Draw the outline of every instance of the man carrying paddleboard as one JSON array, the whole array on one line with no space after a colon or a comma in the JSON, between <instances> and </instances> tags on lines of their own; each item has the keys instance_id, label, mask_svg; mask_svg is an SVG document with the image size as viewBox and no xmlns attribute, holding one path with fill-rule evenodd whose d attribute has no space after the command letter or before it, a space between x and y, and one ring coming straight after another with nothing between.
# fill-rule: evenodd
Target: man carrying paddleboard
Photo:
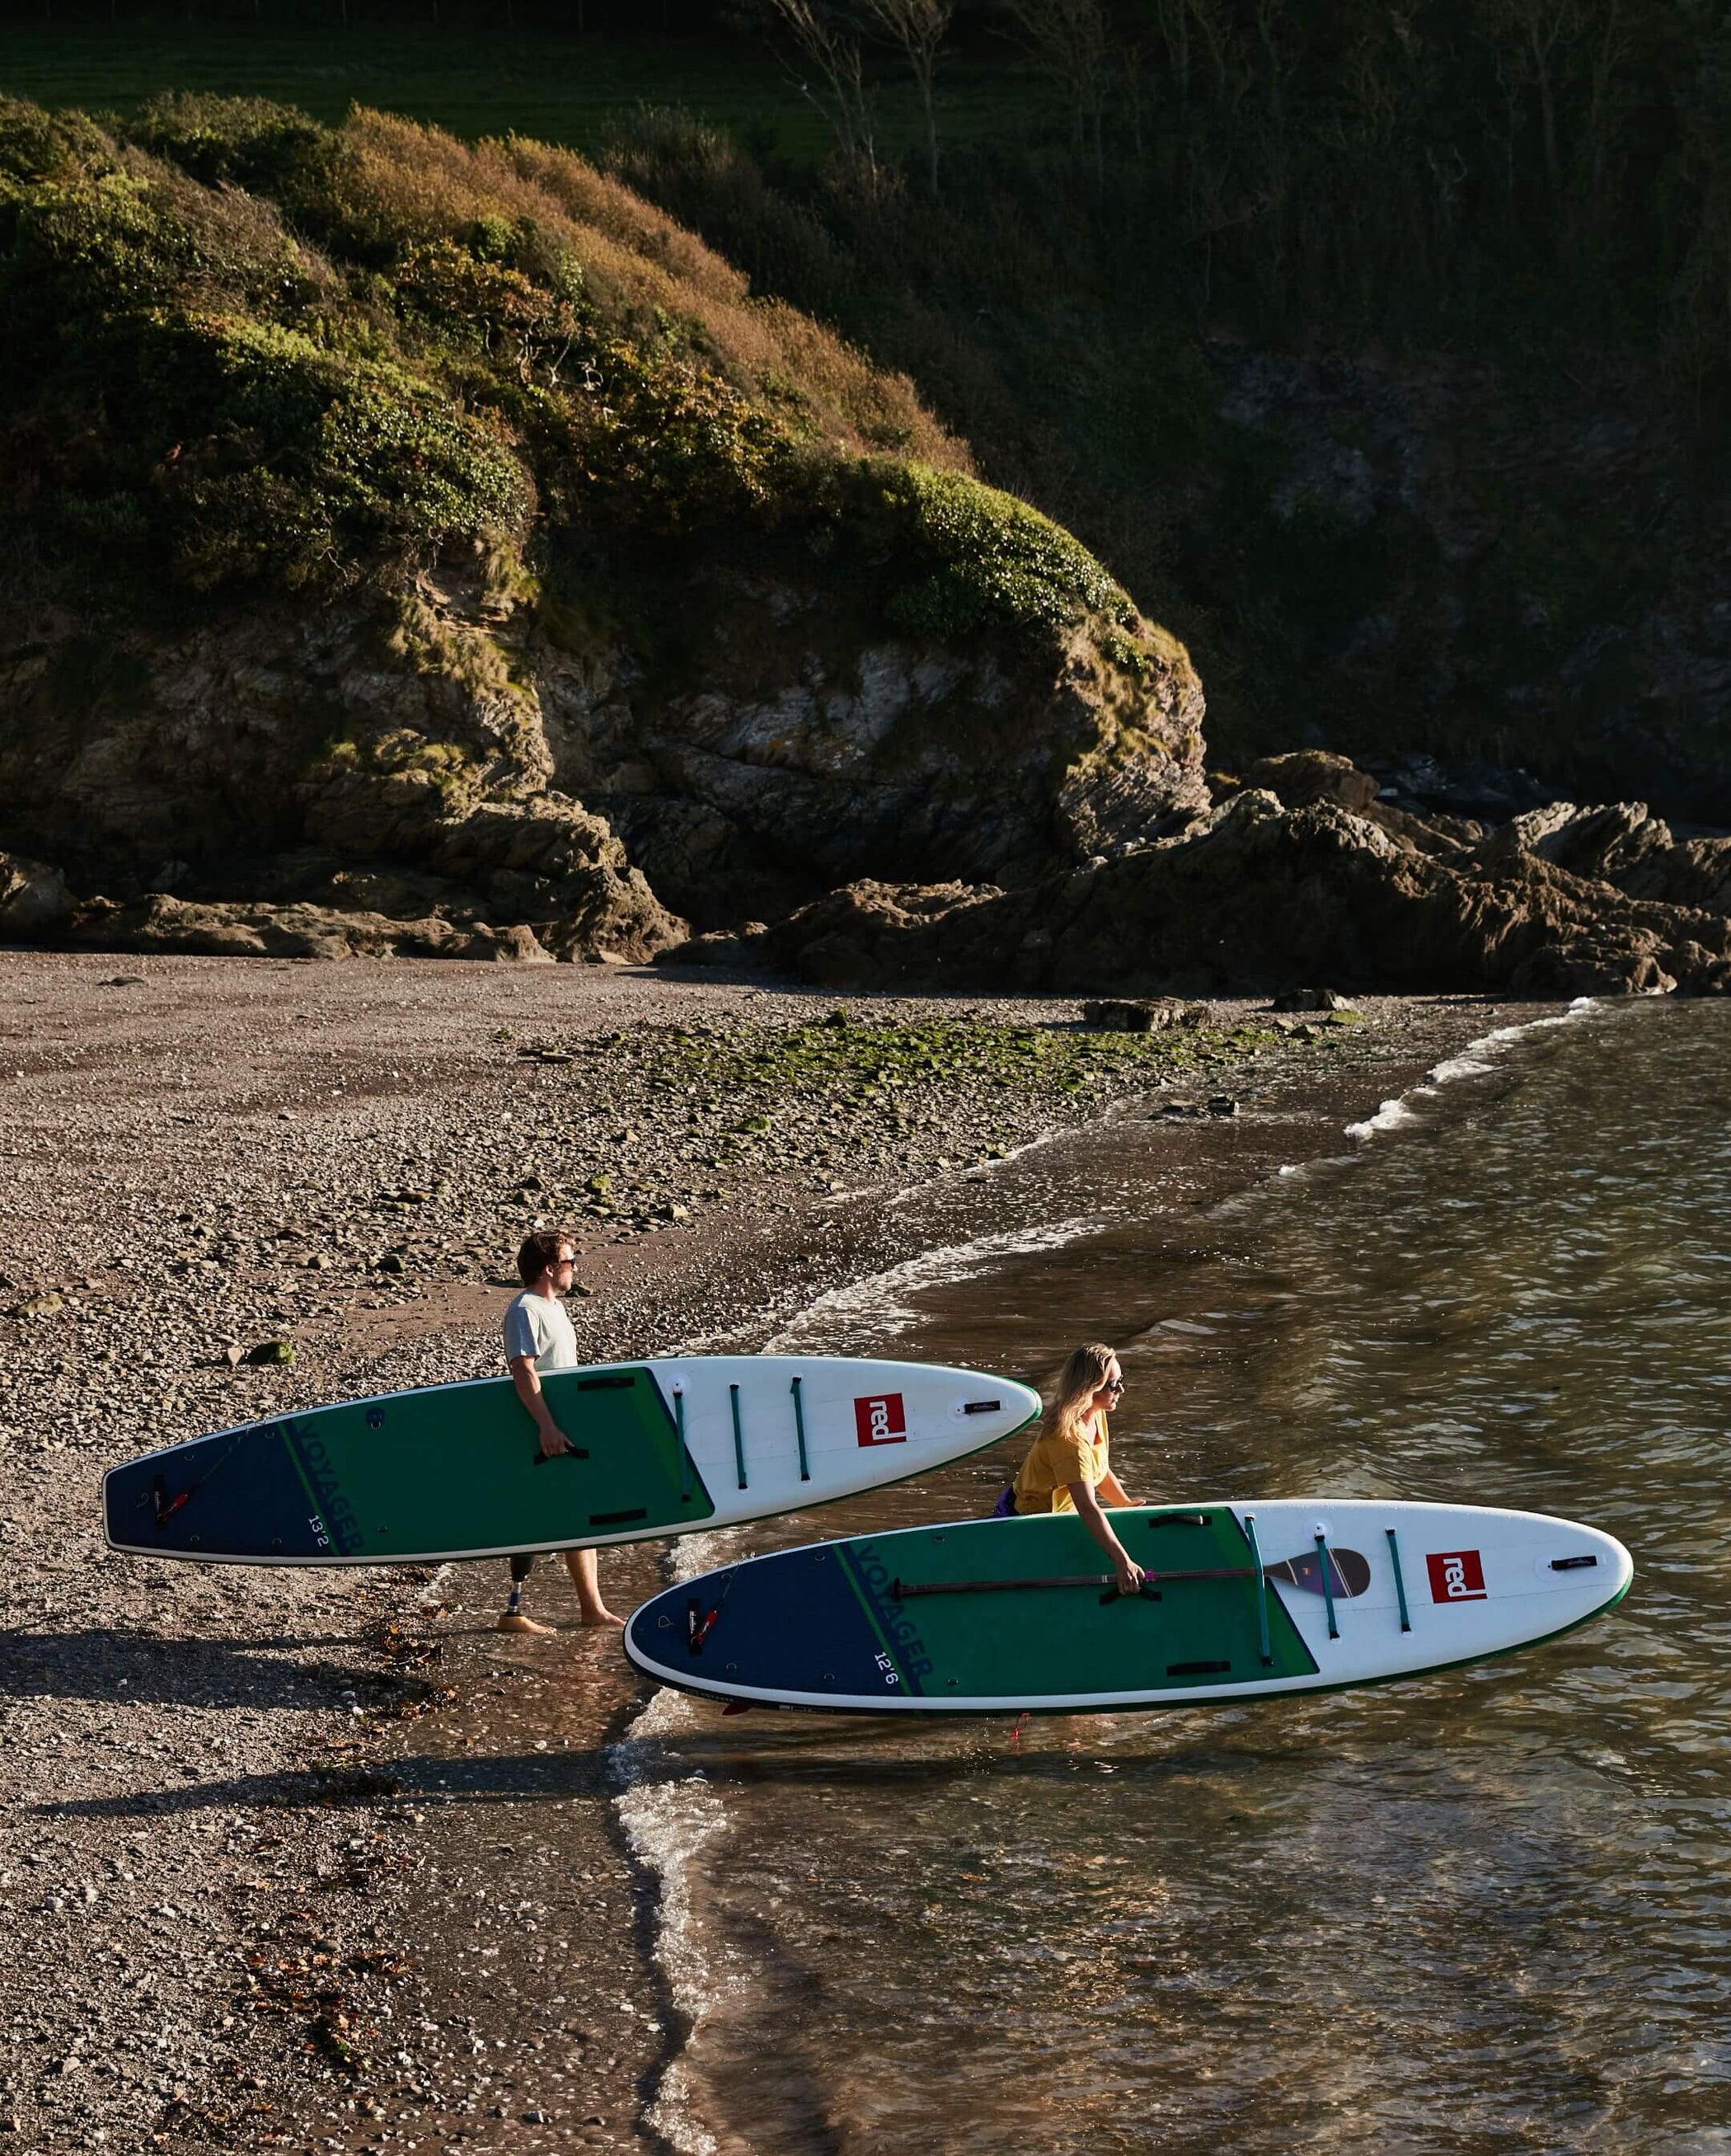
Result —
<instances>
[{"instance_id":1,"label":"man carrying paddleboard","mask_svg":"<svg viewBox=\"0 0 1731 2156\"><path fill-rule=\"evenodd\" d=\"M1108 1413L1117 1405L1124 1389L1119 1360L1111 1348L1093 1342L1075 1348L1063 1367L1054 1399L1042 1417L1041 1430L1011 1487L1005 1491L996 1510L998 1516L1017 1517L1074 1510L1112 1561L1120 1594L1132 1595L1142 1586L1143 1569L1122 1546L1101 1504L1127 1507L1132 1503L1109 1467Z\"/></svg>"},{"instance_id":2,"label":"man carrying paddleboard","mask_svg":"<svg viewBox=\"0 0 1731 2156\"><path fill-rule=\"evenodd\" d=\"M542 1455L553 1456L571 1449L551 1414L540 1383L541 1373L578 1366L576 1337L562 1300L571 1287L576 1255L570 1238L544 1231L530 1235L522 1244L516 1260L524 1289L508 1306L504 1319L504 1349L517 1394L539 1430ZM622 1625L600 1598L597 1553L589 1548L564 1553L584 1625ZM545 1635L554 1629L528 1618L520 1609L521 1589L535 1561L533 1554L521 1554L510 1559L511 1587L506 1609L497 1622L499 1630Z\"/></svg>"}]
</instances>

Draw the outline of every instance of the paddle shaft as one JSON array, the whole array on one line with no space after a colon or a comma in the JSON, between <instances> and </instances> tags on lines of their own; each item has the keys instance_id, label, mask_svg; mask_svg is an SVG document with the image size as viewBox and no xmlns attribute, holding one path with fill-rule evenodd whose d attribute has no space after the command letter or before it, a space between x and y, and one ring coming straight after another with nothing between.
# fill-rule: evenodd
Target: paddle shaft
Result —
<instances>
[{"instance_id":1,"label":"paddle shaft","mask_svg":"<svg viewBox=\"0 0 1731 2156\"><path fill-rule=\"evenodd\" d=\"M1115 1588L1116 1579L1114 1573L1102 1573L921 1584L893 1581L892 1599L901 1599L920 1596L1029 1589ZM1170 1582L1253 1578L1256 1573L1252 1567L1144 1571L1144 1585L1155 1585Z\"/></svg>"}]
</instances>

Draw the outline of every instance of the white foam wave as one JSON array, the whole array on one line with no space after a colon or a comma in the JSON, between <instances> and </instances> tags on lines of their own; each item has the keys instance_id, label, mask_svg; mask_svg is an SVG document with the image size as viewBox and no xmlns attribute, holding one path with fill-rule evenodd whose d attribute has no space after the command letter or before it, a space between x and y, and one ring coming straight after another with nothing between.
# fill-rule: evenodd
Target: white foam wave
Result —
<instances>
[{"instance_id":1,"label":"white foam wave","mask_svg":"<svg viewBox=\"0 0 1731 2156\"><path fill-rule=\"evenodd\" d=\"M1360 1142L1419 1121L1412 1104L1434 1099L1445 1086L1468 1077L1488 1075L1498 1068L1498 1055L1510 1044L1538 1031L1569 1024L1587 1016L1597 1008L1595 998L1583 996L1574 1000L1563 1013L1497 1029L1471 1042L1463 1051L1434 1065L1423 1081L1397 1098L1384 1101L1375 1115L1346 1127L1344 1136Z\"/></svg>"},{"instance_id":2,"label":"white foam wave","mask_svg":"<svg viewBox=\"0 0 1731 2156\"><path fill-rule=\"evenodd\" d=\"M669 1727L685 1703L677 1694L658 1693L633 1725L632 1735L612 1748L615 1770L628 1784L615 1800L616 1811L632 1854L660 1881L656 1958L666 1976L674 2004L697 2027L725 1986L740 1980L720 1964L704 1937L694 1905L693 1874L704 1847L727 1824L724 1804L701 1772L653 1784L643 1778L661 1749L654 1733ZM718 2143L700 2120L684 2059L678 2058L666 2070L645 2114L646 2122L681 2156L716 2156Z\"/></svg>"},{"instance_id":3,"label":"white foam wave","mask_svg":"<svg viewBox=\"0 0 1731 2156\"><path fill-rule=\"evenodd\" d=\"M1058 1222L990 1234L962 1244L940 1247L879 1273L828 1291L812 1301L766 1346L765 1353L858 1352L912 1322L919 1315L912 1298L924 1289L976 1276L1007 1259L1061 1247L1098 1230L1103 1223L1095 1216L1075 1216Z\"/></svg>"},{"instance_id":4,"label":"white foam wave","mask_svg":"<svg viewBox=\"0 0 1731 2156\"><path fill-rule=\"evenodd\" d=\"M1406 1104L1406 1097L1398 1097L1385 1101L1375 1113L1365 1120L1347 1126L1344 1133L1349 1138L1365 1140L1381 1132L1396 1129L1418 1120L1414 1112ZM1415 1092L1434 1091L1427 1086L1413 1089Z\"/></svg>"},{"instance_id":5,"label":"white foam wave","mask_svg":"<svg viewBox=\"0 0 1731 2156\"><path fill-rule=\"evenodd\" d=\"M673 1584L680 1584L708 1571L718 1569L736 1558L738 1543L747 1530L744 1526L704 1533L694 1533L677 1538L666 1553ZM632 1726L634 1734L643 1720L641 1716Z\"/></svg>"},{"instance_id":6,"label":"white foam wave","mask_svg":"<svg viewBox=\"0 0 1731 2156\"><path fill-rule=\"evenodd\" d=\"M693 1704L678 1691L658 1690L634 1719L628 1733L609 1753L609 1764L620 1793L614 1800L622 1830L636 1859L660 1884L655 1953L675 2003L696 2032L730 1992L750 1980L750 1971L734 1964L723 1943L706 1934L701 1912L702 1851L730 1823L723 1799L700 1770L684 1768L678 1744L694 1725ZM978 1274L1006 1260L1063 1245L1097 1229L1099 1219L1078 1216L1052 1224L990 1235L930 1252L816 1299L768 1346L766 1353L817 1344L834 1353L843 1333L850 1347L904 1324L918 1315L909 1299L923 1288ZM668 2066L644 2113L645 2123L681 2156L716 2156L718 2143L700 2116L701 2092L689 2068L690 2042ZM676 1583L730 1561L745 1531L733 1529L682 1537L669 1553Z\"/></svg>"}]
</instances>

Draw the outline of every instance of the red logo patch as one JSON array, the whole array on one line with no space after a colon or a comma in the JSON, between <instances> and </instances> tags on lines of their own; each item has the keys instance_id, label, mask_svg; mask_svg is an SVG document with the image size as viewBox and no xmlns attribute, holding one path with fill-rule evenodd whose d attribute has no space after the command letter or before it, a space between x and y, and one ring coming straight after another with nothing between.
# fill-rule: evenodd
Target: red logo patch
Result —
<instances>
[{"instance_id":1,"label":"red logo patch","mask_svg":"<svg viewBox=\"0 0 1731 2156\"><path fill-rule=\"evenodd\" d=\"M1426 1563L1433 1600L1435 1604L1488 1599L1479 1553L1474 1550L1427 1554Z\"/></svg>"},{"instance_id":2,"label":"red logo patch","mask_svg":"<svg viewBox=\"0 0 1731 2156\"><path fill-rule=\"evenodd\" d=\"M906 1441L906 1426L903 1397L899 1394L854 1399L858 1445L862 1447Z\"/></svg>"}]
</instances>

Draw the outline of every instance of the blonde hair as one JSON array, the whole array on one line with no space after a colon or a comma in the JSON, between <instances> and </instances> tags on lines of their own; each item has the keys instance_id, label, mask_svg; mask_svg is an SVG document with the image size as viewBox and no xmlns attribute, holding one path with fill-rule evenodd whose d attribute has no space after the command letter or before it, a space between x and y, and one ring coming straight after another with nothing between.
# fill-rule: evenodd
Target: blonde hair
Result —
<instances>
[{"instance_id":1,"label":"blonde hair","mask_svg":"<svg viewBox=\"0 0 1731 2156\"><path fill-rule=\"evenodd\" d=\"M1106 1382L1106 1373L1115 1356L1115 1351L1108 1346L1095 1342L1077 1347L1068 1357L1060 1373L1055 1395L1042 1417L1042 1435L1072 1435L1092 1404L1093 1397Z\"/></svg>"}]
</instances>

